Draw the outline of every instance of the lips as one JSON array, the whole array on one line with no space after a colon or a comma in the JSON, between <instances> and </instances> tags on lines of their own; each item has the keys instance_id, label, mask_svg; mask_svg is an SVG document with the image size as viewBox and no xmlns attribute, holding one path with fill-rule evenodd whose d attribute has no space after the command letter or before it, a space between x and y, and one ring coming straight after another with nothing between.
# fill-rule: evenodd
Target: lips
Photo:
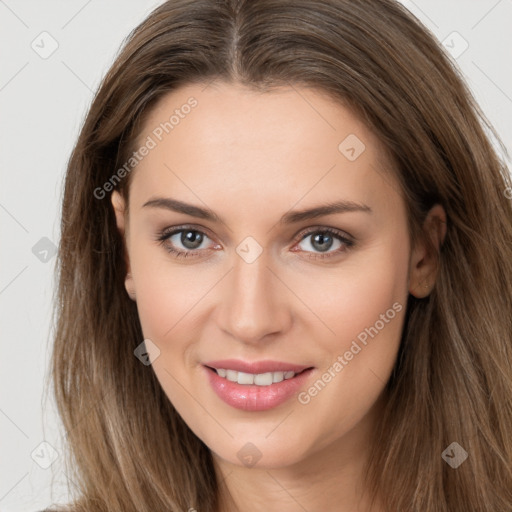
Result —
<instances>
[{"instance_id":1,"label":"lips","mask_svg":"<svg viewBox=\"0 0 512 512\"><path fill-rule=\"evenodd\" d=\"M269 360L265 360L254 362L246 362L241 360L231 359L223 360L210 361L202 364L213 369L228 369L246 373L257 374L261 374L271 372L283 372L292 371L297 374L307 369L312 367L312 365L299 365L285 362Z\"/></svg>"},{"instance_id":2,"label":"lips","mask_svg":"<svg viewBox=\"0 0 512 512\"><path fill-rule=\"evenodd\" d=\"M219 398L232 407L251 412L264 411L278 406L286 402L303 388L314 374L315 370L313 366L299 365L276 361L262 361L250 363L239 360L220 360L218 361L210 361L203 365L208 382ZM222 377L217 373L217 369L229 369L234 373L239 372L257 375L267 375L277 372L289 373L296 373L290 378L266 385L246 384L231 381Z\"/></svg>"}]
</instances>

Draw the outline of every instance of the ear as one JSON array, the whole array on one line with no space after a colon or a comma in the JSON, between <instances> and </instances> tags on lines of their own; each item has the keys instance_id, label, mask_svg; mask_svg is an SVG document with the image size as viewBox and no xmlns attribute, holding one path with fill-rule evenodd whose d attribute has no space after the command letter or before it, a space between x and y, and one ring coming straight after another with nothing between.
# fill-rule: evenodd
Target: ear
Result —
<instances>
[{"instance_id":1,"label":"ear","mask_svg":"<svg viewBox=\"0 0 512 512\"><path fill-rule=\"evenodd\" d=\"M438 259L441 246L445 238L447 229L446 213L444 209L440 204L436 204L431 209L427 215L423 225L424 237L417 242L416 246L412 249L409 265L409 292L417 298L423 298L429 295L437 277L438 269ZM430 238L431 244L428 244L426 237Z\"/></svg>"},{"instance_id":2,"label":"ear","mask_svg":"<svg viewBox=\"0 0 512 512\"><path fill-rule=\"evenodd\" d=\"M135 300L135 286L131 272L131 268L129 254L127 247L128 241L127 223L125 207L125 200L118 190L114 190L111 196L111 202L114 209L117 227L124 242L124 255L126 264L127 272L125 279L125 287L128 294L132 300Z\"/></svg>"}]
</instances>

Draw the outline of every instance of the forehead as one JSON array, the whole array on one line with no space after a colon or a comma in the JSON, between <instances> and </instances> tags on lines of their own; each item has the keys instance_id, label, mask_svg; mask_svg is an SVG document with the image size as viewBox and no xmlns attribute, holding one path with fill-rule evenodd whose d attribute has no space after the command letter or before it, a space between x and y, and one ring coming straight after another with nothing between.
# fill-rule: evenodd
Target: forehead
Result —
<instances>
[{"instance_id":1,"label":"forehead","mask_svg":"<svg viewBox=\"0 0 512 512\"><path fill-rule=\"evenodd\" d=\"M163 96L147 116L136 143L136 148L151 147L135 167L130 196L139 206L152 195L180 195L183 200L212 199L222 205L236 197L238 205L270 206L277 201L285 210L300 201L302 207L320 198L324 201L343 198L366 203L378 201L384 190L399 195L399 190L388 170L390 166L380 141L358 118L350 109L320 91L297 86L283 87L267 92L258 92L240 85L215 82L210 84L193 84L182 87Z\"/></svg>"}]
</instances>

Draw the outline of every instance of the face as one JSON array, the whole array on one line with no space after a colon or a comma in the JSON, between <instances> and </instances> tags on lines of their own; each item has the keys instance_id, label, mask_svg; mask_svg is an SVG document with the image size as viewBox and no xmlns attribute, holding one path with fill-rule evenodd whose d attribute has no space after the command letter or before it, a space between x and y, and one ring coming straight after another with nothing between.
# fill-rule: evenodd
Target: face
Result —
<instances>
[{"instance_id":1,"label":"face","mask_svg":"<svg viewBox=\"0 0 512 512\"><path fill-rule=\"evenodd\" d=\"M125 236L129 271L125 287L136 302L145 340L151 339L152 367L167 396L194 433L210 448L217 459L242 466L258 462L259 467L281 467L296 464L332 446L341 445L371 417L393 368L399 346L407 297L429 272L428 261L422 247L410 248L405 205L378 139L348 109L315 90L293 87L260 94L234 84L188 85L165 96L148 116L137 143L140 158L133 172L127 216L123 199L116 191L111 195L120 232ZM336 204L339 208L308 215L298 213Z\"/></svg>"}]
</instances>

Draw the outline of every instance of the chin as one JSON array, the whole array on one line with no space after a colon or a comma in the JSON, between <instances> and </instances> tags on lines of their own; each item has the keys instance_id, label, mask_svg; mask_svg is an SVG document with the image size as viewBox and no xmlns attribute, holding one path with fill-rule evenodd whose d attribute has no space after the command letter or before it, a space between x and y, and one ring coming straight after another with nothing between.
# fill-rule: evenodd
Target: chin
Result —
<instances>
[{"instance_id":1,"label":"chin","mask_svg":"<svg viewBox=\"0 0 512 512\"><path fill-rule=\"evenodd\" d=\"M213 455L231 464L243 467L263 469L276 469L291 466L300 462L306 455L303 441L291 442L289 438L283 438L274 433L275 439L266 438L261 434L253 436L247 433L241 441L231 440L226 444L219 446L217 442L209 445Z\"/></svg>"}]
</instances>

